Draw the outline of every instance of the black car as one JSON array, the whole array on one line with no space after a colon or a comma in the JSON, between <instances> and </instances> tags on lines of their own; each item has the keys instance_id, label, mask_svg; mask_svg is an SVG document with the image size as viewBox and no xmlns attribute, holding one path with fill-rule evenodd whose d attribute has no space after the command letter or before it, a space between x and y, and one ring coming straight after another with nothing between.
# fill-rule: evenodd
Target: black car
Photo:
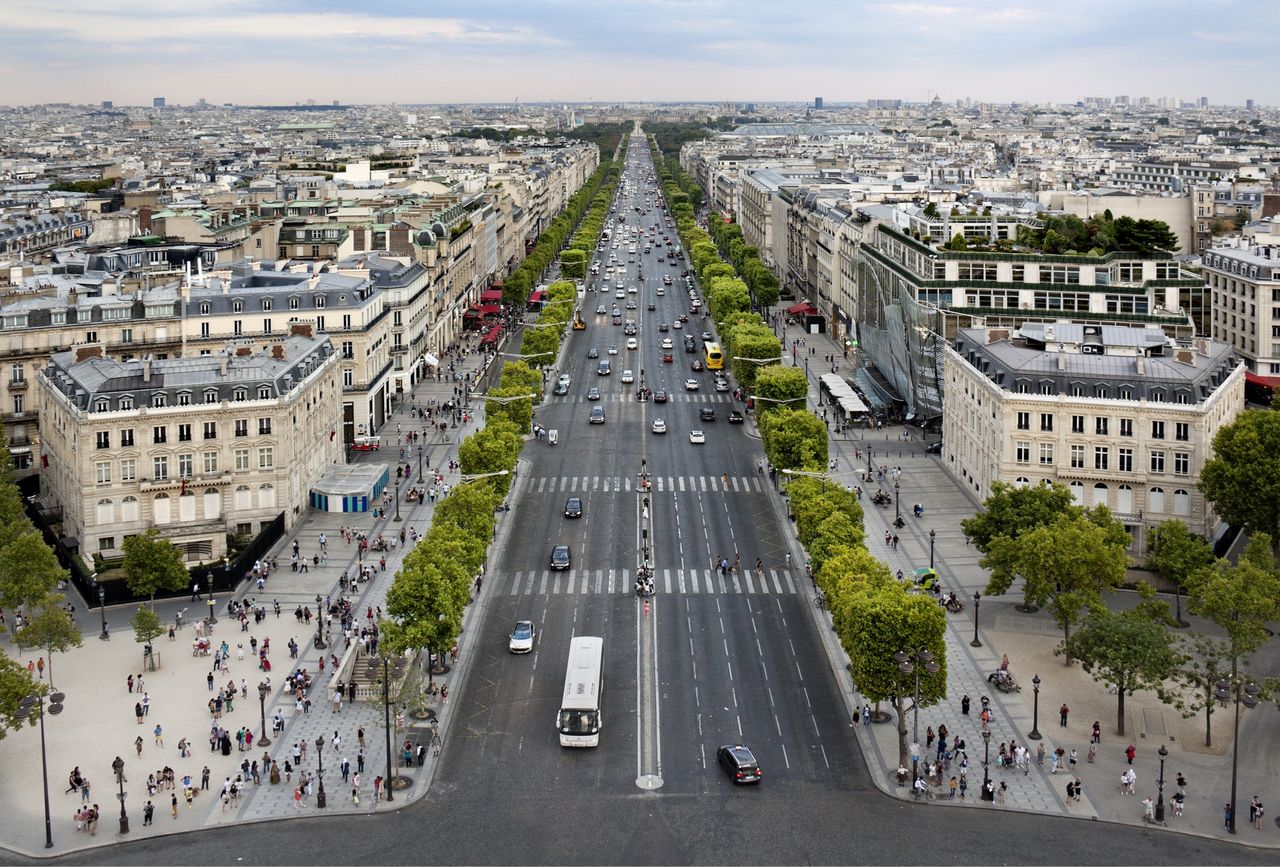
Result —
<instances>
[{"instance_id":1,"label":"black car","mask_svg":"<svg viewBox=\"0 0 1280 867\"><path fill-rule=\"evenodd\" d=\"M941 454L943 445L942 441L937 441L927 445L925 450L927 454Z\"/></svg>"},{"instance_id":2,"label":"black car","mask_svg":"<svg viewBox=\"0 0 1280 867\"><path fill-rule=\"evenodd\" d=\"M699 414L699 421L715 422L716 418L716 414L714 408L709 406L700 407Z\"/></svg>"},{"instance_id":3,"label":"black car","mask_svg":"<svg viewBox=\"0 0 1280 867\"><path fill-rule=\"evenodd\" d=\"M556 545L551 552L550 561L550 569L559 571L569 569L571 564L571 558L570 547L567 545Z\"/></svg>"},{"instance_id":4,"label":"black car","mask_svg":"<svg viewBox=\"0 0 1280 867\"><path fill-rule=\"evenodd\" d=\"M744 417L742 412L735 409L728 412L727 422L731 424L742 424L744 421Z\"/></svg>"},{"instance_id":5,"label":"black car","mask_svg":"<svg viewBox=\"0 0 1280 867\"><path fill-rule=\"evenodd\" d=\"M757 783L761 780L763 775L759 764L750 749L745 746L739 744L720 746L717 751L717 758L719 763L729 776L735 784Z\"/></svg>"},{"instance_id":6,"label":"black car","mask_svg":"<svg viewBox=\"0 0 1280 867\"><path fill-rule=\"evenodd\" d=\"M567 498L564 510L564 516L567 518L578 518L582 516L582 500L575 496Z\"/></svg>"},{"instance_id":7,"label":"black car","mask_svg":"<svg viewBox=\"0 0 1280 867\"><path fill-rule=\"evenodd\" d=\"M590 387L585 398L589 401L598 401L602 397L598 387Z\"/></svg>"},{"instance_id":8,"label":"black car","mask_svg":"<svg viewBox=\"0 0 1280 867\"><path fill-rule=\"evenodd\" d=\"M649 302L647 305L647 311L656 311L656 304L653 302Z\"/></svg>"},{"instance_id":9,"label":"black car","mask_svg":"<svg viewBox=\"0 0 1280 867\"><path fill-rule=\"evenodd\" d=\"M669 331L669 325L664 322L659 324L658 330L662 333L665 333Z\"/></svg>"},{"instance_id":10,"label":"black car","mask_svg":"<svg viewBox=\"0 0 1280 867\"><path fill-rule=\"evenodd\" d=\"M599 351L597 347L592 347L588 350L587 357L590 359L595 359L599 357Z\"/></svg>"},{"instance_id":11,"label":"black car","mask_svg":"<svg viewBox=\"0 0 1280 867\"><path fill-rule=\"evenodd\" d=\"M668 401L668 392L664 389L659 389L653 392L653 401L656 403L664 403Z\"/></svg>"}]
</instances>

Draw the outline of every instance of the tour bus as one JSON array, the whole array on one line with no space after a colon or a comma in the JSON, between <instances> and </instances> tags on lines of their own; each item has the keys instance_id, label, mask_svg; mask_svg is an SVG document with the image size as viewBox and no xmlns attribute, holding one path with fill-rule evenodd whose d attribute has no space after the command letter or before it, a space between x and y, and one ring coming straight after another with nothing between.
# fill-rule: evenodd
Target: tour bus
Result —
<instances>
[{"instance_id":1,"label":"tour bus","mask_svg":"<svg viewBox=\"0 0 1280 867\"><path fill-rule=\"evenodd\" d=\"M571 641L562 705L557 718L557 726L561 746L574 747L598 747L601 722L601 697L603 682L603 638L597 637L575 636Z\"/></svg>"},{"instance_id":2,"label":"tour bus","mask_svg":"<svg viewBox=\"0 0 1280 867\"><path fill-rule=\"evenodd\" d=\"M381 445L380 437L376 436L359 436L355 438L351 448L356 451L370 451L379 450Z\"/></svg>"},{"instance_id":3,"label":"tour bus","mask_svg":"<svg viewBox=\"0 0 1280 867\"><path fill-rule=\"evenodd\" d=\"M716 370L723 369L724 364L723 355L720 345L716 342L709 341L704 344L705 356L705 365L708 370Z\"/></svg>"}]
</instances>

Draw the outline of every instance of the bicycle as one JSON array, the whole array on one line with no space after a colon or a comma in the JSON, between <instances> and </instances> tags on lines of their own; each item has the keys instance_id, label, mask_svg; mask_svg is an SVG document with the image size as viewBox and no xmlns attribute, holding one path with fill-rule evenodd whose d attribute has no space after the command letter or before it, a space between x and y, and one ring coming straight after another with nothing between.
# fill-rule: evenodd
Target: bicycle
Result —
<instances>
[{"instance_id":1,"label":"bicycle","mask_svg":"<svg viewBox=\"0 0 1280 867\"><path fill-rule=\"evenodd\" d=\"M932 802L937 800L939 796L931 785L926 784L923 789L919 788L913 787L911 791L911 796L913 800L924 800Z\"/></svg>"},{"instance_id":2,"label":"bicycle","mask_svg":"<svg viewBox=\"0 0 1280 867\"><path fill-rule=\"evenodd\" d=\"M814 598L815 607L821 610L826 608L827 602L826 596L824 592L818 591Z\"/></svg>"}]
</instances>

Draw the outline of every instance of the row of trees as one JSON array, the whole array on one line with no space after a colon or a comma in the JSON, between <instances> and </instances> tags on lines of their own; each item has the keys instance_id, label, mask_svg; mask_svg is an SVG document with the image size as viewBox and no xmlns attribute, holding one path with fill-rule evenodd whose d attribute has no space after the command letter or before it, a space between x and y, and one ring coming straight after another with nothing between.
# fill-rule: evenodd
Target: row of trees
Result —
<instances>
[{"instance_id":1,"label":"row of trees","mask_svg":"<svg viewBox=\"0 0 1280 867\"><path fill-rule=\"evenodd\" d=\"M1068 489L1059 485L1016 487L996 482L982 512L961 523L967 538L984 555L980 563L992 573L985 592L1003 594L1021 579L1025 609L1046 605L1064 634L1056 651L1069 665L1074 658L1094 679L1115 689L1117 697L1117 734L1125 734L1125 698L1140 690L1150 690L1188 717L1204 712L1206 745L1211 744L1211 717L1215 707L1214 686L1221 678L1246 676L1250 658L1270 637L1265 624L1280 617L1280 581L1270 535L1255 533L1237 563L1215 558L1209 545L1176 519L1164 522L1152 531L1149 565L1175 587L1176 615L1147 582L1137 583L1138 603L1131 610L1111 611L1103 595L1122 586L1129 565L1127 532L1105 507L1084 508L1076 504ZM1197 633L1178 635L1172 630L1187 624L1181 620L1181 592L1186 591L1189 610L1210 620L1223 631L1223 639Z\"/></svg>"},{"instance_id":2,"label":"row of trees","mask_svg":"<svg viewBox=\"0 0 1280 867\"><path fill-rule=\"evenodd\" d=\"M616 173L610 173L592 199L589 209L578 225L577 229L560 255L560 271L563 276L578 279L585 277L588 262L593 255L601 234L609 218L608 211L614 195L618 177Z\"/></svg>"},{"instance_id":3,"label":"row of trees","mask_svg":"<svg viewBox=\"0 0 1280 867\"><path fill-rule=\"evenodd\" d=\"M42 650L48 666L48 688L52 688L54 680L54 654L82 645L81 634L65 606L65 597L57 588L70 577L26 514L23 497L14 480L12 458L7 448L0 444L0 606L7 612L6 628L14 629L18 613L23 617L23 626L13 632L14 643L23 651ZM46 683L33 682L27 668L0 650L0 738L24 724L17 716L21 699L30 693L46 691ZM25 722L35 725L34 717Z\"/></svg>"},{"instance_id":4,"label":"row of trees","mask_svg":"<svg viewBox=\"0 0 1280 867\"><path fill-rule=\"evenodd\" d=\"M702 200L696 184L671 158L664 161L655 144L654 156L682 243L698 276L737 381L754 397L764 453L775 468L795 471L785 490L800 543L805 547L814 579L826 596L836 633L851 661L851 674L860 691L872 701L889 703L896 713L900 762L907 762L907 722L916 694L915 674L904 674L894 653L930 650L938 667L935 673L920 669L919 694L921 706L934 704L946 694L945 613L939 604L902 584L865 547L862 510L856 494L827 478L828 436L825 424L806 408L808 383L802 370L782 365L784 348L758 312L777 302L779 284L759 260L758 251L743 242L740 226L711 217L707 233L694 221L694 209Z\"/></svg>"},{"instance_id":5,"label":"row of trees","mask_svg":"<svg viewBox=\"0 0 1280 867\"><path fill-rule=\"evenodd\" d=\"M552 363L557 356L576 302L576 285L566 279L548 286L548 299L536 322L526 327L521 348L524 359L504 363L500 384L485 395L485 426L465 438L458 447L461 474L474 478L456 485L446 498L436 503L431 527L404 560L387 595L387 619L383 625L383 646L392 654L424 650L442 655L457 641L472 582L482 571L496 527L495 516L511 486L525 436L531 431L533 406L541 400L543 382L540 367ZM552 261L570 232L591 205L591 224L603 219L611 193L614 163L606 162L541 237L532 254L518 267L504 287L504 303L523 306L535 278Z\"/></svg>"},{"instance_id":6,"label":"row of trees","mask_svg":"<svg viewBox=\"0 0 1280 867\"><path fill-rule=\"evenodd\" d=\"M614 159L602 159L601 163L580 189L570 197L563 211L546 226L532 249L504 282L503 302L510 306L523 306L545 269L551 265L607 180L617 174L617 167Z\"/></svg>"}]
</instances>

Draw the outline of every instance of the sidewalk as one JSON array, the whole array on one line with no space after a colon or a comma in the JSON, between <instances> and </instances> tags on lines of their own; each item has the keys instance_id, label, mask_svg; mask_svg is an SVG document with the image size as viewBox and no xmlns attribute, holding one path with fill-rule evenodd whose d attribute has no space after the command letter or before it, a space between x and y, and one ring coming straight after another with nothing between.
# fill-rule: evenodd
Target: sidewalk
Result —
<instances>
[{"instance_id":1,"label":"sidewalk","mask_svg":"<svg viewBox=\"0 0 1280 867\"><path fill-rule=\"evenodd\" d=\"M850 429L830 441L831 457L837 461L836 473L850 484L862 484L867 547L896 573L930 565L931 532L934 564L945 587L965 599L965 611L947 614L948 696L941 704L921 709L919 720L922 749L927 728L947 724L950 739L964 738L969 761L967 806L994 809L1015 809L1143 825L1143 797L1157 798L1161 744L1170 752L1165 762L1166 825L1171 829L1255 845L1280 847L1280 837L1271 818L1280 804L1275 782L1280 770L1280 730L1263 707L1242 712L1236 837L1223 830L1223 805L1230 800L1232 708L1218 709L1213 718L1214 749L1205 749L1203 712L1188 721L1149 692L1126 697L1126 735L1116 736L1116 698L1080 668L1052 655L1063 634L1045 611L1027 615L1015 609L1022 599L1017 593L980 600L977 634L983 646L974 648L974 593L983 591L988 577L960 528L960 520L976 513L979 503L944 471L938 457L925 454L918 429L887 425L883 430ZM909 798L909 791L896 786L898 759L896 720L856 728L874 780L887 793ZM904 522L896 549L884 542L885 531L893 535L894 505L876 507L869 499L878 482L862 482L869 448L874 450L873 466L901 467L900 506ZM831 369L822 356L834 353L844 374L850 369L840 347L826 335L805 334L797 327L785 328L785 345L802 338L813 351L808 368L810 408L818 413L818 377ZM979 800L983 769L980 697L991 698L991 778L1008 786L1003 805ZM822 633L852 716L865 702L847 682L845 655L832 631ZM1024 744L1033 756L1027 773L998 767L995 760L1001 742ZM1006 695L991 687L985 678L998 667L1005 653L1022 691ZM1038 723L1047 755L1043 769L1033 760L1038 743L1026 737L1036 721L1032 676L1041 676ZM1128 765L1123 751L1130 742L1136 746L1137 795L1121 794L1119 778ZM1073 776L1065 765L1053 776L1047 756L1057 748L1077 751L1079 762ZM1188 778L1184 816L1173 817L1171 800L1179 772ZM1248 822L1248 805L1255 793L1269 810L1262 832ZM1102 736L1095 763L1086 762L1093 721L1101 721ZM1084 782L1084 795L1078 803L1066 800L1066 783L1077 776ZM1133 605L1133 593L1117 593L1108 602L1113 608ZM1058 709L1065 703L1070 710L1067 727L1060 727ZM1212 625L1194 621L1192 631L1214 633ZM894 487L888 476L878 483L892 498ZM972 699L968 717L961 713L960 698ZM924 517L915 518L912 505L925 504ZM1276 651L1272 647L1269 673L1276 674ZM959 772L954 763L943 779ZM937 750L924 749L931 760Z\"/></svg>"},{"instance_id":2,"label":"sidewalk","mask_svg":"<svg viewBox=\"0 0 1280 867\"><path fill-rule=\"evenodd\" d=\"M356 562L356 546L341 541L342 525L365 531L371 539L413 527L421 535L429 527L434 505L401 502L399 524L392 505L386 518L308 511L272 553L283 563L260 592L246 581L234 599L254 599L268 609L267 619L243 632L227 614L227 597L215 599L214 646L225 640L231 648L227 674L217 673L215 684L246 682L247 697L237 697L218 722L233 735L243 726L254 731L254 748L226 756L210 750L207 676L213 657L192 655L193 620L208 616L207 600L170 600L156 604L164 624L183 611L185 624L171 643L164 635L155 644L160 665L155 672L144 672L141 651L128 625L134 609L131 605L107 608L111 640L99 640L100 612L78 604L84 646L55 656L46 674L66 696L63 714L45 720L54 848L45 850L38 729L23 728L0 741L0 759L12 784L0 788L0 824L7 847L36 858L124 840L118 832L120 808L111 763L117 755L124 759L130 839L223 824L309 814L317 809L314 795L295 807L292 794L299 777L286 782L282 770L296 743L310 742L300 770L318 772L316 738L323 738L324 780L328 811L369 812L393 806L372 801L373 778L387 773L382 701L358 701L334 711L326 688L332 667L319 674L320 659L341 658L345 647L337 629L325 651L312 646L315 630L294 617L294 610L336 594L338 578ZM447 469L461 438L483 425L483 408L477 400L472 422L430 434L424 446L423 468L439 467L448 485L458 484L458 473ZM263 677L248 643L270 639L273 689L265 703L267 728L278 709L285 718L285 730L265 750L257 744L262 724L256 686ZM366 611L385 605L386 592L411 542L386 553L387 567L349 597L361 623ZM380 432L386 445L381 452L357 454L352 460L394 464L399 452L396 431L423 430L424 423L410 418L411 397L406 394ZM224 809L219 796L224 779L240 774L244 760L265 767L264 752L279 763L282 782L272 786L264 769L261 785L246 784L239 804ZM89 803L98 803L101 815L96 835L76 831L71 818L82 798L65 790L71 769L78 766L91 783ZM301 713L280 690L293 665L313 674L310 713ZM156 791L154 825L142 824L148 776L168 766L175 770L177 789ZM411 787L393 794L398 807L425 793L438 760L429 754L424 768L405 768ZM356 772L359 729L365 733L365 769L360 775L361 803L357 808L337 768L342 755ZM292 573L287 565L295 538L305 561L319 553L318 536L328 534L328 563ZM415 390L417 404L452 399L455 381L420 381ZM406 717L407 730L394 731L391 740L396 755L406 739L430 744L429 722ZM142 672L150 709L139 725L134 711L143 694L128 691L126 678ZM199 792L189 807L183 797L182 779L188 773L198 791L204 767L209 768L209 790ZM464 639L456 666L438 682L460 683L470 658ZM444 749L448 750L451 701L435 705ZM472 628L481 606L471 604L465 614L467 635L479 634ZM483 358L471 354L459 368L479 373ZM286 645L292 637L300 646L299 659L290 661ZM191 744L190 758L179 757L178 742L185 737ZM408 451L401 463L411 464L416 476L418 453ZM5 649L22 662L39 654L19 654L11 644ZM379 554L369 551L366 561L377 565ZM341 748L332 748L334 732L341 737ZM280 616L273 614L273 601L281 603ZM499 519L499 539L508 522ZM134 743L142 737L141 757Z\"/></svg>"}]
</instances>

